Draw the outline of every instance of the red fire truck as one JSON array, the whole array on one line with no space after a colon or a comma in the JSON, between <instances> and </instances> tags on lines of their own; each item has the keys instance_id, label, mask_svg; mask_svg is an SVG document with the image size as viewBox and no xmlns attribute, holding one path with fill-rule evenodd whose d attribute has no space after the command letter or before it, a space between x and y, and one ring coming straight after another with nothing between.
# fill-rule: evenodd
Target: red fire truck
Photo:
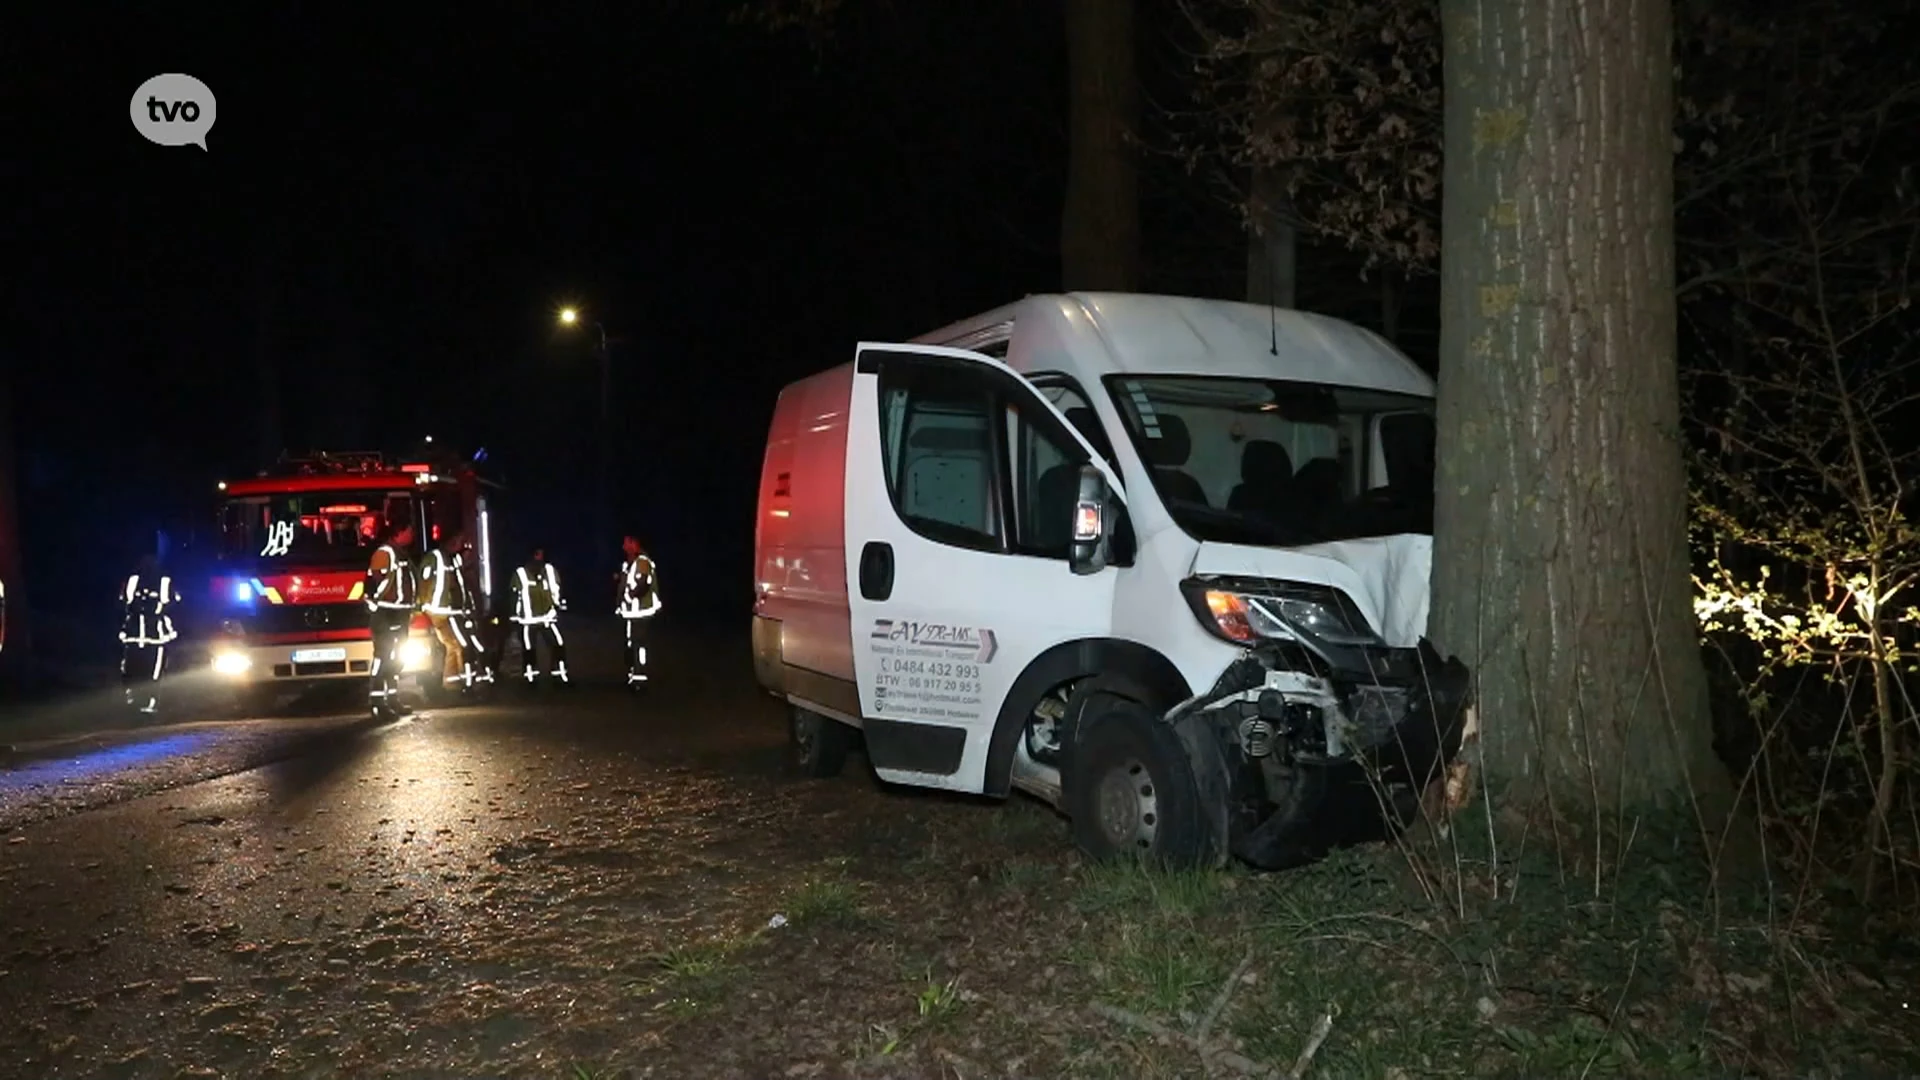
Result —
<instances>
[{"instance_id":1,"label":"red fire truck","mask_svg":"<svg viewBox=\"0 0 1920 1080\"><path fill-rule=\"evenodd\" d=\"M409 520L415 524L415 566L434 543L458 529L471 541L477 558L475 599L482 622L490 621L495 595L490 501L500 486L479 475L477 460L426 454L395 461L375 451L286 457L255 477L220 483L219 546L212 577L213 607L218 613L209 649L210 666L240 689L259 692L331 679L368 678L373 654L368 611L363 598L366 567L386 522ZM405 669L428 697L439 696L441 654L423 615L417 615L402 654Z\"/></svg>"}]
</instances>

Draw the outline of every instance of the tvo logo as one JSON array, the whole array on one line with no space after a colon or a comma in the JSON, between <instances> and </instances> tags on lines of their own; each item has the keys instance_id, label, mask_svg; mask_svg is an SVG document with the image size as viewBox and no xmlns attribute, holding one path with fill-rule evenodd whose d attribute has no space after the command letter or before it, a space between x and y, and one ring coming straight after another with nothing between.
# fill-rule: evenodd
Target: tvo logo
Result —
<instances>
[{"instance_id":1,"label":"tvo logo","mask_svg":"<svg viewBox=\"0 0 1920 1080\"><path fill-rule=\"evenodd\" d=\"M211 90L200 79L184 74L161 74L148 79L135 91L130 106L130 116L134 126L147 140L162 146L196 145L207 151L206 135L216 121L216 102Z\"/></svg>"}]
</instances>

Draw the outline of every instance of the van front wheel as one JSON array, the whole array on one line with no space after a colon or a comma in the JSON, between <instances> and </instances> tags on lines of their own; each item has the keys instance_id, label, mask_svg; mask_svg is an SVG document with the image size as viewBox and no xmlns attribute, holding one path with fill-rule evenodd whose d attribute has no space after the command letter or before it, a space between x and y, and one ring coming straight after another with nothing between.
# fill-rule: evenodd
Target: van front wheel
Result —
<instances>
[{"instance_id":1,"label":"van front wheel","mask_svg":"<svg viewBox=\"0 0 1920 1080\"><path fill-rule=\"evenodd\" d=\"M792 705L790 709L790 747L795 766L802 775L814 778L828 778L838 775L843 768L850 748L852 732L848 727L835 720Z\"/></svg>"},{"instance_id":2,"label":"van front wheel","mask_svg":"<svg viewBox=\"0 0 1920 1080\"><path fill-rule=\"evenodd\" d=\"M1096 859L1135 857L1173 869L1214 865L1218 844L1211 815L1203 802L1186 749L1175 731L1134 701L1103 695L1087 703L1070 748L1065 800L1075 842L1083 852Z\"/></svg>"}]
</instances>

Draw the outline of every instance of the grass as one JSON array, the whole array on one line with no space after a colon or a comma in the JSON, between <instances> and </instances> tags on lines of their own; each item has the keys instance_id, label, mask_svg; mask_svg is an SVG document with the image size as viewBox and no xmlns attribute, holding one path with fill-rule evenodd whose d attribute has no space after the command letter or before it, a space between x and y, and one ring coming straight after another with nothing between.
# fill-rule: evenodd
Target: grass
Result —
<instances>
[{"instance_id":1,"label":"grass","mask_svg":"<svg viewBox=\"0 0 1920 1080\"><path fill-rule=\"evenodd\" d=\"M631 993L650 1002L650 1008L672 1015L687 1015L701 1012L720 1002L751 973L741 954L760 939L760 931L731 937L715 937L672 946L649 956L644 964L647 974L628 985Z\"/></svg>"},{"instance_id":2,"label":"grass","mask_svg":"<svg viewBox=\"0 0 1920 1080\"><path fill-rule=\"evenodd\" d=\"M1804 926L1790 933L1769 919L1766 898L1712 908L1685 851L1636 853L1632 870L1596 884L1592 874L1564 874L1542 846L1518 861L1466 848L1353 849L1287 874L1158 871L1135 863L1087 863L1033 824L981 816L932 824L927 843L947 860L905 859L890 879L841 859L804 870L778 901L791 927L685 944L655 955L646 989L656 1009L725 1030L803 977L827 978L838 1031L829 1050L865 1076L1067 1075L1152 1080L1205 1074L1196 1037L1204 1026L1210 1048L1282 1075L1306 1054L1305 1076L1879 1076L1920 1067L1920 1036L1896 991L1920 966L1876 959L1872 943ZM1497 865L1500 894L1485 885Z\"/></svg>"},{"instance_id":3,"label":"grass","mask_svg":"<svg viewBox=\"0 0 1920 1080\"><path fill-rule=\"evenodd\" d=\"M1569 871L1543 842L1519 857L1473 848L1475 830L1458 829L1452 841L1350 850L1298 871L1168 873L1129 863L1092 864L1072 852L1042 808L1010 803L986 810L887 802L874 827L915 838L892 857L820 860L773 875L753 911L784 913L786 924L680 944L647 958L636 1019L691 1056L737 1038L762 1048L756 1061L871 1076L1065 1075L1150 1080L1207 1074L1196 1040L1282 1076L1306 1055L1305 1076L1864 1076L1920 1073L1920 1033L1899 992L1920 978L1920 954L1847 932L1846 919L1803 917L1789 927L1777 894L1711 902L1698 859L1679 845L1636 844L1624 872ZM1216 1064L1213 1076L1258 1074ZM1642 837L1678 833L1645 826Z\"/></svg>"},{"instance_id":4,"label":"grass","mask_svg":"<svg viewBox=\"0 0 1920 1080\"><path fill-rule=\"evenodd\" d=\"M844 877L817 877L804 883L792 892L784 906L784 912L790 924L800 926L823 924L850 925L860 922L863 915L858 887Z\"/></svg>"},{"instance_id":5,"label":"grass","mask_svg":"<svg viewBox=\"0 0 1920 1080\"><path fill-rule=\"evenodd\" d=\"M1818 945L1823 968L1785 954L1796 948L1764 919L1764 905L1710 914L1684 867L1650 865L1619 879L1597 898L1590 880L1562 884L1549 866L1511 867L1528 885L1521 902L1493 901L1440 910L1411 885L1406 854L1377 848L1338 854L1321 864L1284 874L1164 874L1136 866L1089 866L1079 873L1072 901L1087 925L1069 949L1100 1001L1187 1033L1209 1015L1230 975L1247 963L1215 1025L1246 1058L1285 1067L1299 1055L1316 1023L1331 1023L1310 1076L1450 1075L1690 1076L1734 1070L1765 1075L1858 1075L1919 1066L1920 1025L1900 1031L1901 1009L1887 988L1873 1001L1857 964L1870 960L1867 942L1848 949L1829 936ZM1176 1075L1197 1063L1195 1049L1148 1038L1118 1022L1111 1038L1124 1042L1134 1075Z\"/></svg>"}]
</instances>

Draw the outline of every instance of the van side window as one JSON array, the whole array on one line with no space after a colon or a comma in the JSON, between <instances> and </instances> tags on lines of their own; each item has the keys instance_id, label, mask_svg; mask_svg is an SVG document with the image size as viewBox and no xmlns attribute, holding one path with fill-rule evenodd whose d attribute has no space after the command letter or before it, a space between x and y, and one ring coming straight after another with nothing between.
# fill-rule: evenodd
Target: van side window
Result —
<instances>
[{"instance_id":1,"label":"van side window","mask_svg":"<svg viewBox=\"0 0 1920 1080\"><path fill-rule=\"evenodd\" d=\"M1076 388L1063 382L1050 382L1039 385L1041 392L1067 419L1106 462L1117 466L1117 460L1101 423L1088 402Z\"/></svg>"},{"instance_id":2,"label":"van side window","mask_svg":"<svg viewBox=\"0 0 1920 1080\"><path fill-rule=\"evenodd\" d=\"M998 411L990 388L965 371L943 367L894 364L882 371L879 384L882 453L892 502L906 525L938 542L987 551L1002 551L999 526L996 445L993 423Z\"/></svg>"},{"instance_id":3,"label":"van side window","mask_svg":"<svg viewBox=\"0 0 1920 1080\"><path fill-rule=\"evenodd\" d=\"M1016 553L1066 560L1070 556L1073 513L1077 498L1079 469L1086 455L1063 431L1055 432L1056 423L1042 423L1027 403L1007 403L1004 412L1012 465L1011 549Z\"/></svg>"},{"instance_id":4,"label":"van side window","mask_svg":"<svg viewBox=\"0 0 1920 1080\"><path fill-rule=\"evenodd\" d=\"M1104 427L1085 396L1070 382L1059 376L1041 375L1034 380L1041 394L1054 405L1103 460L1117 470L1119 461ZM1122 505L1115 508L1117 518L1112 553L1113 565L1131 567L1136 551L1136 541L1129 516ZM1070 555L1070 546L1058 549L1057 557L1064 559ZM1070 499L1077 497L1077 487Z\"/></svg>"}]
</instances>

